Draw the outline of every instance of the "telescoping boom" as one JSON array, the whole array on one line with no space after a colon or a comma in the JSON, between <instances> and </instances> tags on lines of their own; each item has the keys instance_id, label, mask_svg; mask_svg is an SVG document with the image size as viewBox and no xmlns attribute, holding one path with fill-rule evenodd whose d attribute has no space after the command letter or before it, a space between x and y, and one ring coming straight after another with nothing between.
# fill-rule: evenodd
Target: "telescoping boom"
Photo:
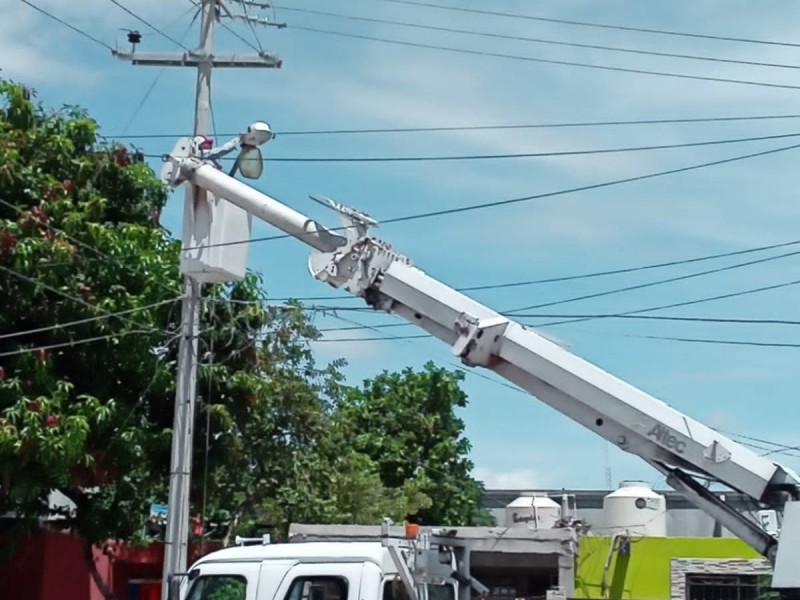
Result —
<instances>
[{"instance_id":1,"label":"telescoping boom","mask_svg":"<svg viewBox=\"0 0 800 600\"><path fill-rule=\"evenodd\" d=\"M308 267L315 278L363 298L370 307L395 314L449 345L466 366L487 368L629 453L639 456L666 477L668 484L766 557L774 564L773 587L791 595L800 589L800 480L794 472L761 456L633 386L568 351L535 331L481 304L424 273L385 242L369 235L369 227L377 225L373 218L328 200L343 220L345 236L331 231L299 212L237 180L178 144L172 155L167 156L163 179L174 187L187 183L225 200L313 247ZM728 506L699 482L711 480L740 492L778 513L781 526L780 536L768 533L758 522ZM239 158L262 160L257 149L247 148Z\"/></svg>"}]
</instances>

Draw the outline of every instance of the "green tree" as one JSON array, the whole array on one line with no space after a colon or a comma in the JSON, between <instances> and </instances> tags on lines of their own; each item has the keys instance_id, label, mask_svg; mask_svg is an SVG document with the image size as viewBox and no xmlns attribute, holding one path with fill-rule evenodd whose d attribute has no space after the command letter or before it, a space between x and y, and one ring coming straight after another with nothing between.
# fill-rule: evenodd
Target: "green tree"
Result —
<instances>
[{"instance_id":1,"label":"green tree","mask_svg":"<svg viewBox=\"0 0 800 600\"><path fill-rule=\"evenodd\" d=\"M410 368L394 373L384 372L375 378L365 381L362 387L347 390L337 410L337 419L341 427L346 430L355 450L365 454L378 464L381 482L389 489L397 489L414 481L415 488L432 500L432 504L408 512L430 525L474 525L491 523L491 517L481 506L482 485L471 476L473 465L469 459L470 443L464 435L464 423L456 414L456 410L467 406L467 397L460 385L464 375L461 371L450 371L427 363L422 371L416 372Z\"/></svg>"},{"instance_id":2,"label":"green tree","mask_svg":"<svg viewBox=\"0 0 800 600\"><path fill-rule=\"evenodd\" d=\"M30 524L48 512L47 497L57 489L74 503L62 522L83 540L87 559L94 543L138 536L152 503L166 500L180 309L179 244L156 221L168 193L138 154L98 140L96 123L81 109L47 110L32 100L32 91L0 79L0 302L4 308L0 315L0 513L15 512ZM390 492L382 487L375 462L351 449L333 424L332 413L343 392L339 362L320 368L315 365L307 343L318 335L299 306L270 307L257 277L250 273L241 283L204 287L200 343L199 402L192 497L193 514L214 512L225 525L219 532L223 537L268 519L284 530L289 520L352 522L400 513L423 503L412 486ZM94 571L95 580L109 599L112 595Z\"/></svg>"},{"instance_id":3,"label":"green tree","mask_svg":"<svg viewBox=\"0 0 800 600\"><path fill-rule=\"evenodd\" d=\"M214 338L208 340L209 347L222 348L228 359L225 365L204 364L204 376L208 381L209 438L208 453L211 470L201 492L226 524L218 533L226 543L234 533L246 533L269 527L278 540L285 537L290 522L347 523L379 523L382 517L401 518L408 511L430 502L411 484L387 491L381 483L377 464L366 455L356 452L332 416L346 389L339 370L345 361L337 361L320 369L315 362L307 341L319 335L298 307L268 309L269 318L260 318L243 328L240 314L233 320L238 324L230 331L221 325L212 328ZM225 377L224 369L236 368L236 377ZM220 304L216 310L230 310L231 302ZM255 315L259 309L251 304L244 309ZM254 345L255 336L265 341Z\"/></svg>"},{"instance_id":4,"label":"green tree","mask_svg":"<svg viewBox=\"0 0 800 600\"><path fill-rule=\"evenodd\" d=\"M96 143L96 124L81 110L68 107L52 113L33 103L30 90L6 81L0 81L0 302L4 308L0 317L0 512L13 511L30 518L47 513L47 497L53 489L63 492L75 505L64 521L85 540L87 557L94 541L128 535L141 524L147 502L163 494L163 457L168 456L169 432L162 422L154 421L146 408L163 405L171 393L174 383L168 363L154 349L172 350L180 290L176 267L178 248L155 223L153 215L166 202L166 192L140 157L130 155L124 148Z\"/></svg>"}]
</instances>

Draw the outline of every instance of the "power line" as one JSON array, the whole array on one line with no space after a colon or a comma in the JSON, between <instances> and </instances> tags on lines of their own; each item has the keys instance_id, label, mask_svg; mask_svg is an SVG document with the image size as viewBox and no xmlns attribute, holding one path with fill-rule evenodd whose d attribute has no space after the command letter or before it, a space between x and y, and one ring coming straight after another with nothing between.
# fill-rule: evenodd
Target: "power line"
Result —
<instances>
[{"instance_id":1,"label":"power line","mask_svg":"<svg viewBox=\"0 0 800 600\"><path fill-rule=\"evenodd\" d=\"M386 128L337 129L319 130L291 130L274 132L276 136L354 135L444 132L533 129L542 128L568 128L618 126L727 122L790 119L800 118L800 114L788 114L786 115L766 115L719 117L678 118L569 122L522 124L471 125ZM126 134L104 136L111 139L175 139L188 136L188 133L154 133L152 134ZM220 133L224 137L233 137L239 133Z\"/></svg>"},{"instance_id":2,"label":"power line","mask_svg":"<svg viewBox=\"0 0 800 600\"><path fill-rule=\"evenodd\" d=\"M480 378L524 394L529 395L527 392L507 382L495 379L477 370L469 370L451 361L446 361L457 370L463 373L473 375ZM344 322L350 323L363 329L373 329L379 333L383 333L373 326L365 325L351 319L335 315L333 317ZM420 338L431 337L424 335L413 338L410 336L395 336L389 333L388 336L378 339L386 340L409 341ZM329 340L332 341L342 341L340 340ZM324 340L316 340L319 341L326 341Z\"/></svg>"},{"instance_id":3,"label":"power line","mask_svg":"<svg viewBox=\"0 0 800 600\"><path fill-rule=\"evenodd\" d=\"M602 45L581 43L550 39L515 35L431 25L379 18L367 17L303 8L281 6L276 8L288 11L362 22L384 24L431 31L469 35L514 41L519 41L568 47L607 51L631 54L712 62L789 69L800 69L798 65L731 59L676 53L662 52Z\"/></svg>"},{"instance_id":4,"label":"power line","mask_svg":"<svg viewBox=\"0 0 800 600\"><path fill-rule=\"evenodd\" d=\"M83 344L112 339L128 335L139 334L147 334L160 333L158 330L152 329L145 330L140 328L139 330L131 330L118 332L106 335L87 338L60 343L40 346L33 348L21 349L0 353L0 357L8 357L37 352L41 350L49 350L70 347Z\"/></svg>"},{"instance_id":5,"label":"power line","mask_svg":"<svg viewBox=\"0 0 800 600\"><path fill-rule=\"evenodd\" d=\"M702 303L747 295L784 288L800 284L800 279L751 289L692 300L672 303L653 307L622 312L613 314L616 316L623 316L632 315L687 306ZM577 318L567 320L534 324L533 327L544 327L588 321L594 318ZM610 317L599 317L602 318L612 318Z\"/></svg>"},{"instance_id":6,"label":"power line","mask_svg":"<svg viewBox=\"0 0 800 600\"><path fill-rule=\"evenodd\" d=\"M533 285L577 280L607 276L682 265L722 258L742 255L762 251L800 245L800 240L793 241L741 250L663 262L610 270L532 280L527 280L494 284L458 287L454 289L461 292L503 289ZM354 296L344 296L328 295L326 296L289 297L277 297L273 300L280 301L296 300L301 301L352 300L361 298Z\"/></svg>"},{"instance_id":7,"label":"power line","mask_svg":"<svg viewBox=\"0 0 800 600\"><path fill-rule=\"evenodd\" d=\"M506 313L499 313L504 316L512 317L516 319L531 318L598 319L650 320L654 321L720 324L771 325L800 326L800 320L780 319L733 318L668 316L658 315L626 315L610 313L573 313L563 314L541 313L520 314L510 315ZM379 330L411 326L411 323L401 322L399 323L384 323L372 325L371 329ZM362 327L353 326L351 327L340 327L322 328L317 331L324 333L332 332L355 331ZM538 327L531 323L530 327Z\"/></svg>"},{"instance_id":8,"label":"power line","mask_svg":"<svg viewBox=\"0 0 800 600\"><path fill-rule=\"evenodd\" d=\"M144 325L126 317L115 315L109 311L98 307L81 298L66 293L56 288L7 267L0 265L0 270L26 282L44 289L61 297L81 305L91 310L100 312L111 317L115 317L131 325L138 327L142 327ZM151 332L156 330L150 327Z\"/></svg>"},{"instance_id":9,"label":"power line","mask_svg":"<svg viewBox=\"0 0 800 600\"><path fill-rule=\"evenodd\" d=\"M669 341L685 343L698 343L718 345L730 345L756 347L793 348L800 348L800 343L763 342L751 341L704 338L693 338L624 334L619 334L625 337L664 341ZM429 334L417 334L409 335L388 337L384 336L366 337L338 338L333 338L316 340L316 342L327 342L331 343L340 342L354 343L359 342L388 341L395 340L411 340L429 338L434 337Z\"/></svg>"},{"instance_id":10,"label":"power line","mask_svg":"<svg viewBox=\"0 0 800 600\"><path fill-rule=\"evenodd\" d=\"M132 11L117 0L109 0L109 1L160 35L188 52L191 50L171 36L165 33L157 27L137 14Z\"/></svg>"},{"instance_id":11,"label":"power line","mask_svg":"<svg viewBox=\"0 0 800 600\"><path fill-rule=\"evenodd\" d=\"M800 148L800 143L759 152L727 158L715 161L700 163L683 167L598 183L504 200L482 203L407 215L381 220L382 225L436 217L536 200L598 189L680 173L744 160ZM269 241L291 238L290 234L277 234L275 235L204 245L203 248L210 248ZM340 231L344 227L329 228L329 231ZM194 248L181 248L185 251Z\"/></svg>"},{"instance_id":12,"label":"power line","mask_svg":"<svg viewBox=\"0 0 800 600\"><path fill-rule=\"evenodd\" d=\"M93 253L97 256L112 263L134 275L139 276L144 275L139 271L126 265L108 254L101 251L95 247L80 240L70 235L63 230L54 226L48 222L39 224L60 235L61 235L76 245ZM12 209L21 214L24 211L19 207L1 198L0 199L0 204ZM171 294L175 291L160 281L156 281L158 286Z\"/></svg>"},{"instance_id":13,"label":"power line","mask_svg":"<svg viewBox=\"0 0 800 600\"><path fill-rule=\"evenodd\" d=\"M405 46L478 56L507 59L563 66L569 66L615 72L666 77L700 81L737 84L784 89L800 89L800 86L780 83L718 77L681 73L614 66L563 60L549 59L505 53L484 51L431 44L398 40L386 38L303 26L293 25L292 29L309 32Z\"/></svg>"},{"instance_id":14,"label":"power line","mask_svg":"<svg viewBox=\"0 0 800 600\"><path fill-rule=\"evenodd\" d=\"M414 214L382 220L381 224L388 224L441 216L488 208L501 206L581 192L681 173L758 157L800 148L800 144L791 145L724 159L696 164L678 168L604 182L526 196L511 199L451 208Z\"/></svg>"},{"instance_id":15,"label":"power line","mask_svg":"<svg viewBox=\"0 0 800 600\"><path fill-rule=\"evenodd\" d=\"M790 138L800 136L800 133L774 135L670 144L581 150L521 153L469 155L424 156L381 157L264 157L264 161L269 163L284 162L317 163L345 163L421 162L481 160L533 158L575 156L647 151L719 145ZM160 158L162 155L144 155L150 158Z\"/></svg>"},{"instance_id":16,"label":"power line","mask_svg":"<svg viewBox=\"0 0 800 600\"><path fill-rule=\"evenodd\" d=\"M76 27L38 6L27 0L20 0L20 1L55 21L88 39L100 45L109 50L113 51L113 48L109 45L88 33Z\"/></svg>"},{"instance_id":17,"label":"power line","mask_svg":"<svg viewBox=\"0 0 800 600\"><path fill-rule=\"evenodd\" d=\"M545 17L512 13L443 5L430 2L425 2L418 0L382 0L386 2L400 4L420 6L445 10L502 17L572 25L577 26L637 32L723 41L778 46L800 48L800 44L787 42L768 40L686 32L598 23Z\"/></svg>"},{"instance_id":18,"label":"power line","mask_svg":"<svg viewBox=\"0 0 800 600\"><path fill-rule=\"evenodd\" d=\"M773 261L788 257L800 255L800 251L793 251L778 255L772 256L698 272L676 276L658 280L584 295L508 310L507 313L512 314L528 310L532 310L611 295L619 293L652 287L663 284L676 282L732 270Z\"/></svg>"},{"instance_id":19,"label":"power line","mask_svg":"<svg viewBox=\"0 0 800 600\"><path fill-rule=\"evenodd\" d=\"M167 304L173 303L182 298L180 297L172 299L158 302L125 310L113 312L101 315L53 325L22 331L15 332L4 334L0 334L0 340L59 330L62 330L79 325L90 323L139 312Z\"/></svg>"},{"instance_id":20,"label":"power line","mask_svg":"<svg viewBox=\"0 0 800 600\"><path fill-rule=\"evenodd\" d=\"M167 68L161 68L157 73L126 124L122 132L127 132L136 117L144 106L160 80L166 69ZM183 42L191 29L196 17L196 14L181 37L181 43ZM182 17L193 9L190 8Z\"/></svg>"}]
</instances>

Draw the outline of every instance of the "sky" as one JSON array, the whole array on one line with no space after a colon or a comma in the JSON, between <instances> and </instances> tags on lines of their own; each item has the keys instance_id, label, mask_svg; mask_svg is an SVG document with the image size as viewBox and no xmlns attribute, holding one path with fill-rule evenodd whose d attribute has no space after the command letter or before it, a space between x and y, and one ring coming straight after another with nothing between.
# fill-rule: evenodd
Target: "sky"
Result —
<instances>
[{"instance_id":1,"label":"sky","mask_svg":"<svg viewBox=\"0 0 800 600\"><path fill-rule=\"evenodd\" d=\"M260 46L282 57L282 69L216 70L212 82L214 127L220 142L255 120L267 120L278 135L264 149L266 171L255 187L324 223L338 227L338 215L308 199L321 194L383 219L573 189L776 149L799 143L795 137L668 149L503 159L372 162L271 162L269 158L414 157L544 153L668 145L769 136L800 136L799 118L680 123L466 130L438 132L290 135L297 131L538 124L795 115L800 97L799 47L599 28L377 0L281 0L274 14L282 29L227 21L214 40L218 52L251 53ZM456 288L555 278L676 261L800 240L800 215L795 178L798 150L788 150L705 168L438 217L387 224L373 231L429 274ZM107 46L128 49L124 28L142 31L141 52L168 52L197 45L198 33L191 0L83 0L30 0L36 5L97 39L90 40L17 0L0 0L0 75L33 86L47 106L79 105L88 109L106 136L124 141L155 157L171 150L175 137L190 134L194 118L194 69L134 66L113 57ZM779 453L781 446L797 446L799 353L796 325L597 318L540 329L580 356L712 427L719 428L792 468L800 470L800 451ZM527 312L545 315L606 315L698 300L693 304L641 314L725 319L798 320L800 256L793 247L614 275L469 292L495 310L550 304ZM665 480L639 459L607 445L600 437L487 372L465 375L469 406L462 411L477 476L490 488L605 488L609 480L641 479L663 489ZM634 0L493 0L428 0L431 4L549 18L775 42L794 41L800 4L786 0L653 3ZM448 347L434 339L405 339L421 332L409 327L329 331L315 346L319 362L345 356L347 380L354 385L382 371L422 366L427 360L452 369L460 366ZM270 298L331 296L308 305L359 306L358 302L310 277L307 267L308 247L290 238L250 244L248 266L262 274ZM388 313L315 312L315 322L323 329L400 323ZM525 41L510 36L722 59L735 63L637 54ZM725 82L522 60L511 56L739 81ZM163 215L164 225L180 237L182 193L175 193ZM494 34L485 36L399 26L382 20ZM254 238L279 233L263 223L253 225ZM654 285L581 299L576 298L650 283ZM707 299L782 284L772 289L713 300ZM564 319L529 317L520 321L533 324ZM303 11L326 12L372 20L355 20ZM740 264L783 254L789 255L749 265ZM458 47L469 54L424 46Z\"/></svg>"}]
</instances>

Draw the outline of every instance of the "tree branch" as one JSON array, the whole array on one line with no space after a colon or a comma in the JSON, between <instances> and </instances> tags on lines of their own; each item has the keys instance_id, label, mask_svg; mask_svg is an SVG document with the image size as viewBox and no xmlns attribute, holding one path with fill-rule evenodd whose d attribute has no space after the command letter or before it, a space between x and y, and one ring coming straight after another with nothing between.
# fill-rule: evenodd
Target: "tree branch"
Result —
<instances>
[{"instance_id":1,"label":"tree branch","mask_svg":"<svg viewBox=\"0 0 800 600\"><path fill-rule=\"evenodd\" d=\"M106 600L119 600L113 591L104 580L98 569L94 558L93 549L93 544L85 538L81 536L80 538L82 546L84 558L89 569L93 581L105 599Z\"/></svg>"}]
</instances>

